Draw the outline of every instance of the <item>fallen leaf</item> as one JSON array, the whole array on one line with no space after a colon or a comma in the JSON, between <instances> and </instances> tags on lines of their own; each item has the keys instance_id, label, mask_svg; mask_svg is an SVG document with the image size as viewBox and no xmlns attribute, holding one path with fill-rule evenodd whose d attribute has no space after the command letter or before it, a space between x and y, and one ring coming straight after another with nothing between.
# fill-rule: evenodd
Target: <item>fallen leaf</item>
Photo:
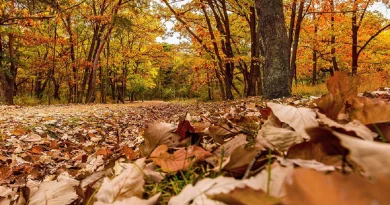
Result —
<instances>
[{"instance_id":1,"label":"fallen leaf","mask_svg":"<svg viewBox=\"0 0 390 205\"><path fill-rule=\"evenodd\" d=\"M283 152L288 150L290 146L294 144L298 144L304 141L301 135L294 131L282 128L275 127L271 126L263 126L261 130L259 131L255 141L264 146L269 148L272 147L272 149L276 148L281 151ZM269 146L266 142L266 144L262 143L263 141L259 138L263 138L269 143L273 146Z\"/></svg>"},{"instance_id":2,"label":"fallen leaf","mask_svg":"<svg viewBox=\"0 0 390 205\"><path fill-rule=\"evenodd\" d=\"M313 160L294 159L286 159L279 157L277 157L277 159L281 165L285 166L289 166L296 165L300 167L309 169L313 169L317 171L324 171L322 172L329 171L334 171L337 169L333 166L324 164L320 162Z\"/></svg>"},{"instance_id":3,"label":"fallen leaf","mask_svg":"<svg viewBox=\"0 0 390 205\"><path fill-rule=\"evenodd\" d=\"M351 119L355 119L360 121L361 122L366 125L368 124L383 123L390 122L390 103L380 99L374 99L363 97L355 97L357 98L353 98L349 108L346 110L349 112Z\"/></svg>"},{"instance_id":4,"label":"fallen leaf","mask_svg":"<svg viewBox=\"0 0 390 205\"><path fill-rule=\"evenodd\" d=\"M218 166L214 168L214 171L224 170L228 170L232 172L245 172L247 166L256 156L258 152L258 149L254 148L245 148L244 146L240 146L236 148L235 148L231 154L225 160L220 167ZM242 170L235 170L242 167L246 168Z\"/></svg>"},{"instance_id":5,"label":"fallen leaf","mask_svg":"<svg viewBox=\"0 0 390 205\"><path fill-rule=\"evenodd\" d=\"M21 141L30 142L40 142L42 140L41 136L37 135L39 134L34 134L35 133L31 134L25 135L21 137L20 138Z\"/></svg>"},{"instance_id":6,"label":"fallen leaf","mask_svg":"<svg viewBox=\"0 0 390 205\"><path fill-rule=\"evenodd\" d=\"M362 167L367 175L372 176L385 176L390 177L390 145L388 144L378 142L370 141L363 140L356 138L337 132L332 133L341 140L341 145L349 150L349 155L352 160Z\"/></svg>"},{"instance_id":7,"label":"fallen leaf","mask_svg":"<svg viewBox=\"0 0 390 205\"><path fill-rule=\"evenodd\" d=\"M346 103L351 101L351 99L357 96L358 92L358 85L359 79L356 77L349 77L347 73L343 72L335 72L334 75L330 77L327 81L327 86L329 94L322 96L321 98L314 101L314 106L320 109L320 111L330 118L336 118L340 112L344 109Z\"/></svg>"},{"instance_id":8,"label":"fallen leaf","mask_svg":"<svg viewBox=\"0 0 390 205\"><path fill-rule=\"evenodd\" d=\"M239 134L224 144L219 147L213 152L213 156L206 159L207 162L211 164L215 167L219 167L220 165L221 160L224 161L225 161L225 159L231 155L231 154L236 148L244 145L247 144L247 136L243 134Z\"/></svg>"},{"instance_id":9,"label":"fallen leaf","mask_svg":"<svg viewBox=\"0 0 390 205\"><path fill-rule=\"evenodd\" d=\"M174 147L179 144L179 140L180 136L174 133L171 133L176 129L172 124L164 123L158 123L150 125L149 125L147 129L146 128L143 138L144 136L145 142L139 148L141 152L142 156L146 157L147 156L159 145L165 144L169 147Z\"/></svg>"},{"instance_id":10,"label":"fallen leaf","mask_svg":"<svg viewBox=\"0 0 390 205\"><path fill-rule=\"evenodd\" d=\"M310 205L314 204L319 205L326 205L330 204L347 205L352 204L356 205L379 204L388 204L390 200L390 195L387 193L390 188L390 182L388 178L378 178L375 182L371 182L364 178L355 174L344 175L338 172L333 172L329 174L325 174L313 170L300 168L295 170L291 178L286 185L287 194L283 200L283 204L295 204Z\"/></svg>"},{"instance_id":11,"label":"fallen leaf","mask_svg":"<svg viewBox=\"0 0 390 205\"><path fill-rule=\"evenodd\" d=\"M9 166L5 165L1 165L0 168L0 183L1 183L5 180L12 175L12 170Z\"/></svg>"},{"instance_id":12,"label":"fallen leaf","mask_svg":"<svg viewBox=\"0 0 390 205\"><path fill-rule=\"evenodd\" d=\"M127 145L121 148L121 154L125 155L126 156L128 160L133 160L137 157L137 153L133 151L133 149L128 147Z\"/></svg>"},{"instance_id":13,"label":"fallen leaf","mask_svg":"<svg viewBox=\"0 0 390 205\"><path fill-rule=\"evenodd\" d=\"M205 204L210 205L222 205L223 203L213 200L207 197L212 195L224 193L228 193L237 188L242 188L246 186L244 181L235 179L231 177L224 177L220 176L214 179L210 178L206 178L199 181L194 185L190 184L186 185L182 190L179 195L175 196L171 198L168 204L171 205L201 205Z\"/></svg>"},{"instance_id":14,"label":"fallen leaf","mask_svg":"<svg viewBox=\"0 0 390 205\"><path fill-rule=\"evenodd\" d=\"M106 157L113 154L111 150L107 148L100 148L100 149L96 151L95 155L97 156L99 155L103 155L103 157Z\"/></svg>"},{"instance_id":15,"label":"fallen leaf","mask_svg":"<svg viewBox=\"0 0 390 205\"><path fill-rule=\"evenodd\" d=\"M159 193L148 199L143 199L136 197L132 197L118 201L116 201L113 203L108 203L110 204L105 203L97 202L94 204L99 205L135 205L154 205L157 203L159 196L160 198L161 193Z\"/></svg>"},{"instance_id":16,"label":"fallen leaf","mask_svg":"<svg viewBox=\"0 0 390 205\"><path fill-rule=\"evenodd\" d=\"M266 120L267 120L269 116L270 116L272 112L271 108L267 107L263 108L260 108L259 111L260 112L263 119Z\"/></svg>"},{"instance_id":17,"label":"fallen leaf","mask_svg":"<svg viewBox=\"0 0 390 205\"><path fill-rule=\"evenodd\" d=\"M146 183L157 183L161 182L164 178L166 174L162 172L156 171L156 166L152 163L148 163L150 164L146 164L145 169L144 167L143 171L145 175L145 179Z\"/></svg>"},{"instance_id":18,"label":"fallen leaf","mask_svg":"<svg viewBox=\"0 0 390 205\"><path fill-rule=\"evenodd\" d=\"M214 200L220 201L226 204L247 205L253 205L257 204L266 205L273 205L280 204L280 199L269 196L263 191L261 190L254 190L248 187L243 187L245 188L237 188L232 191L228 193L223 193L212 195L208 195L208 197Z\"/></svg>"},{"instance_id":19,"label":"fallen leaf","mask_svg":"<svg viewBox=\"0 0 390 205\"><path fill-rule=\"evenodd\" d=\"M168 153L168 147L165 145L161 145L155 149L150 156L153 162L161 167L163 171L168 172L175 172L181 170L187 170L192 163L199 161L203 161L207 157L211 156L211 153L208 152L197 146L191 146L187 148L189 149L182 148L176 151L172 154ZM191 159L195 156L195 160Z\"/></svg>"},{"instance_id":20,"label":"fallen leaf","mask_svg":"<svg viewBox=\"0 0 390 205\"><path fill-rule=\"evenodd\" d=\"M307 133L309 134L311 138L309 141L294 145L290 147L287 153L287 158L292 159L315 160L322 163L329 165L340 166L342 165L342 156L347 154L348 151L340 144L340 140L332 134L332 131L328 129L317 127L319 128L313 128L307 129Z\"/></svg>"},{"instance_id":21,"label":"fallen leaf","mask_svg":"<svg viewBox=\"0 0 390 205\"><path fill-rule=\"evenodd\" d=\"M181 120L179 123L178 128L172 133L175 133L179 135L180 137L179 141L181 141L186 138L189 137L190 133L194 133L195 131L194 127L191 124L188 120Z\"/></svg>"},{"instance_id":22,"label":"fallen leaf","mask_svg":"<svg viewBox=\"0 0 390 205\"><path fill-rule=\"evenodd\" d=\"M270 170L267 168L263 170L258 174L257 175L246 180L245 183L247 186L255 190L263 190L264 192L269 193L270 196L280 198L284 196L286 191L285 192L284 184L287 179L287 177L291 175L293 171L293 166L289 166L285 167L278 164L280 163L273 163ZM269 191L268 188L268 181L269 183ZM269 174L271 175L269 178Z\"/></svg>"},{"instance_id":23,"label":"fallen leaf","mask_svg":"<svg viewBox=\"0 0 390 205\"><path fill-rule=\"evenodd\" d=\"M344 125L336 122L331 119L327 118L326 115L325 115L318 112L317 111L318 119L321 123L333 128L340 128L336 131L342 132L346 134L350 134L351 132L355 135L363 139L373 141L374 138L378 135L362 124L358 121L355 120Z\"/></svg>"},{"instance_id":24,"label":"fallen leaf","mask_svg":"<svg viewBox=\"0 0 390 205\"><path fill-rule=\"evenodd\" d=\"M43 150L42 146L33 146L31 150L32 153L36 154L40 154L44 151Z\"/></svg>"},{"instance_id":25,"label":"fallen leaf","mask_svg":"<svg viewBox=\"0 0 390 205\"><path fill-rule=\"evenodd\" d=\"M78 186L78 181L74 180L71 184L68 180L64 180L62 181L45 181L40 184L37 191L31 193L31 197L29 200L29 205L54 204L69 204L78 198L74 186Z\"/></svg>"},{"instance_id":26,"label":"fallen leaf","mask_svg":"<svg viewBox=\"0 0 390 205\"><path fill-rule=\"evenodd\" d=\"M136 197L141 198L143 193L144 177L142 170L145 166L145 157L137 160L134 164L124 164L125 167L121 174L111 180L106 177L103 182L99 190L95 195L96 203L105 204L109 204L126 199L132 197Z\"/></svg>"},{"instance_id":27,"label":"fallen leaf","mask_svg":"<svg viewBox=\"0 0 390 205\"><path fill-rule=\"evenodd\" d=\"M229 125L223 124L225 125L214 125L210 126L207 133L214 139L214 141L220 144L224 144L226 142L223 140L229 136L233 136L237 134L237 130L228 126Z\"/></svg>"},{"instance_id":28,"label":"fallen leaf","mask_svg":"<svg viewBox=\"0 0 390 205\"><path fill-rule=\"evenodd\" d=\"M292 127L293 129L305 139L310 139L310 138L305 131L305 129L312 127L317 127L318 123L316 119L316 113L312 110L308 108L297 108L292 106L288 106L274 103L267 103L267 106L271 108L273 112L273 113L280 121L285 123Z\"/></svg>"},{"instance_id":29,"label":"fallen leaf","mask_svg":"<svg viewBox=\"0 0 390 205\"><path fill-rule=\"evenodd\" d=\"M12 135L19 136L24 135L28 133L28 131L21 127L18 127L14 129L11 133Z\"/></svg>"}]
</instances>

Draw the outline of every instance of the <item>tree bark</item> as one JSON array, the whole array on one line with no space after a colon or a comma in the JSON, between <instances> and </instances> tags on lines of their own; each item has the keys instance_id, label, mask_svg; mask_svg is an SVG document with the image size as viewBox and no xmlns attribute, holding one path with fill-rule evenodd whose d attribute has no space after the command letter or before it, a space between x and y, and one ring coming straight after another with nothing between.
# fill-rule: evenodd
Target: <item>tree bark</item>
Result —
<instances>
[{"instance_id":1,"label":"tree bark","mask_svg":"<svg viewBox=\"0 0 390 205\"><path fill-rule=\"evenodd\" d=\"M312 85L315 85L317 80L317 36L318 26L316 22L314 22L314 32L315 38L313 39L313 43L312 60ZM316 15L314 13L313 15L313 21L317 20L316 19Z\"/></svg>"},{"instance_id":2,"label":"tree bark","mask_svg":"<svg viewBox=\"0 0 390 205\"><path fill-rule=\"evenodd\" d=\"M354 1L352 17L352 26L351 24L352 30L352 70L352 75L353 75L357 74L358 62L358 53L357 49L358 39L358 34L359 26L357 22L357 3L358 2Z\"/></svg>"},{"instance_id":3,"label":"tree bark","mask_svg":"<svg viewBox=\"0 0 390 205\"><path fill-rule=\"evenodd\" d=\"M100 55L103 49L106 42L107 42L108 38L112 31L114 27L114 23L112 18L112 21L112 22L100 44L95 56L92 67L89 83L88 90L85 102L88 103L92 103L95 101L96 95L96 73L100 58ZM119 0L117 4L114 8L112 14L113 18L115 17L118 12L120 6L123 0Z\"/></svg>"},{"instance_id":4,"label":"tree bark","mask_svg":"<svg viewBox=\"0 0 390 205\"><path fill-rule=\"evenodd\" d=\"M291 96L291 88L289 54L288 39L283 10L283 4L282 0L259 0L260 16L261 34L265 52L264 84L264 95L266 99L271 99Z\"/></svg>"},{"instance_id":5,"label":"tree bark","mask_svg":"<svg viewBox=\"0 0 390 205\"><path fill-rule=\"evenodd\" d=\"M301 0L299 6L297 17L297 20L294 35L291 59L291 83L293 78L295 79L295 83L297 84L297 80L296 71L297 68L296 63L297 55L299 40L300 35L301 25L303 18L304 0Z\"/></svg>"},{"instance_id":6,"label":"tree bark","mask_svg":"<svg viewBox=\"0 0 390 205\"><path fill-rule=\"evenodd\" d=\"M334 27L335 18L334 16L335 14L333 13L334 9L334 0L331 0L330 3L330 8L332 13L331 14L331 30L332 34L331 39L331 50L332 62L333 70L335 71L339 71L338 65L337 63L336 54L335 43L336 41Z\"/></svg>"},{"instance_id":7,"label":"tree bark","mask_svg":"<svg viewBox=\"0 0 390 205\"><path fill-rule=\"evenodd\" d=\"M259 40L256 27L257 23L256 18L256 12L254 6L250 6L250 20L249 22L250 26L251 48L251 59L249 75L248 84L246 95L247 96L255 96L260 92L256 92L257 85L260 78L260 63L258 59L259 59Z\"/></svg>"}]
</instances>

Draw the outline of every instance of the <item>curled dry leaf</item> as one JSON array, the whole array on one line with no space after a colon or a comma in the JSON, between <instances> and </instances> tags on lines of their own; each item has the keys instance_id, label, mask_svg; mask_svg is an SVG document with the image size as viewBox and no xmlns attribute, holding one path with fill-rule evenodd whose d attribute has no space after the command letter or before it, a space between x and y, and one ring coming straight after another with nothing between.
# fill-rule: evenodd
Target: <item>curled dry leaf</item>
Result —
<instances>
[{"instance_id":1,"label":"curled dry leaf","mask_svg":"<svg viewBox=\"0 0 390 205\"><path fill-rule=\"evenodd\" d=\"M30 133L32 134L25 135L21 137L20 138L21 141L28 142L40 142L42 139L40 135L34 133Z\"/></svg>"},{"instance_id":2,"label":"curled dry leaf","mask_svg":"<svg viewBox=\"0 0 390 205\"><path fill-rule=\"evenodd\" d=\"M149 163L148 165L147 163L143 171L145 175L145 179L146 183L157 183L161 182L164 178L166 174L166 173L156 171L156 167L153 163Z\"/></svg>"},{"instance_id":3,"label":"curled dry leaf","mask_svg":"<svg viewBox=\"0 0 390 205\"><path fill-rule=\"evenodd\" d=\"M180 194L171 198L168 204L171 205L205 205L203 204L212 205L220 205L225 204L214 200L207 197L212 195L224 193L226 194L237 188L242 188L246 186L245 181L237 180L231 177L224 177L220 176L213 179L209 178L203 179L199 181L194 185L189 184L182 190Z\"/></svg>"},{"instance_id":4,"label":"curled dry leaf","mask_svg":"<svg viewBox=\"0 0 390 205\"><path fill-rule=\"evenodd\" d=\"M277 157L277 159L281 165L285 166L289 166L296 165L300 167L309 169L313 169L317 171L335 171L336 169L335 167L330 165L326 165L317 161L313 160L294 159L286 159L279 157Z\"/></svg>"},{"instance_id":5,"label":"curled dry leaf","mask_svg":"<svg viewBox=\"0 0 390 205\"><path fill-rule=\"evenodd\" d=\"M155 149L150 156L153 162L161 167L163 171L168 172L175 172L181 170L187 170L192 163L202 161L208 157L212 154L208 152L199 147L195 146L189 146L188 149L182 148L176 151L172 154L168 153L168 147L165 145L161 145ZM192 159L193 156L196 159Z\"/></svg>"},{"instance_id":6,"label":"curled dry leaf","mask_svg":"<svg viewBox=\"0 0 390 205\"><path fill-rule=\"evenodd\" d=\"M358 85L359 79L356 77L349 77L347 73L343 72L335 72L334 76L331 76L327 81L327 86L329 94L322 96L321 98L314 101L314 106L320 109L320 111L330 118L336 118L340 112L344 109L346 103L351 101L351 99L357 96L358 92Z\"/></svg>"},{"instance_id":7,"label":"curled dry leaf","mask_svg":"<svg viewBox=\"0 0 390 205\"><path fill-rule=\"evenodd\" d=\"M363 139L373 141L373 140L377 135L377 134L373 132L368 128L364 125L358 121L355 120L344 125L336 122L331 119L327 118L326 115L325 115L318 112L317 111L318 119L321 123L333 128L339 128L338 131L340 131L344 130L344 133L350 133L352 132L357 136Z\"/></svg>"},{"instance_id":8,"label":"curled dry leaf","mask_svg":"<svg viewBox=\"0 0 390 205\"><path fill-rule=\"evenodd\" d=\"M223 140L229 136L231 137L237 134L238 134L238 130L234 128L230 127L226 124L222 125L213 125L209 127L208 132L205 133L208 134L214 139L214 141L220 144L224 144L226 142Z\"/></svg>"},{"instance_id":9,"label":"curled dry leaf","mask_svg":"<svg viewBox=\"0 0 390 205\"><path fill-rule=\"evenodd\" d=\"M237 188L232 191L228 193L223 193L207 196L210 198L214 200L220 201L226 204L231 204L250 205L260 204L263 205L273 205L280 204L280 199L269 196L263 191L261 190L254 190L248 187L243 187L245 188Z\"/></svg>"},{"instance_id":10,"label":"curled dry leaf","mask_svg":"<svg viewBox=\"0 0 390 205\"><path fill-rule=\"evenodd\" d=\"M247 165L255 158L258 152L258 148L245 148L244 146L240 146L236 148L235 148L231 154L225 160L220 167L218 166L214 168L214 171L227 170L237 173L244 173L246 170Z\"/></svg>"},{"instance_id":11,"label":"curled dry leaf","mask_svg":"<svg viewBox=\"0 0 390 205\"><path fill-rule=\"evenodd\" d=\"M387 102L383 100L377 99L372 99L364 97L355 97L357 98L353 98L349 108L348 109L351 119L355 119L360 121L365 125L369 124L382 123L390 122L390 102Z\"/></svg>"},{"instance_id":12,"label":"curled dry leaf","mask_svg":"<svg viewBox=\"0 0 390 205\"><path fill-rule=\"evenodd\" d=\"M29 200L29 205L53 204L69 204L78 198L74 186L78 186L79 182L75 180L64 180L60 181L45 181L39 184L38 190L34 192L31 193L31 196Z\"/></svg>"},{"instance_id":13,"label":"curled dry leaf","mask_svg":"<svg viewBox=\"0 0 390 205\"><path fill-rule=\"evenodd\" d=\"M261 130L259 131L257 136L255 140L257 143L269 148L273 149L276 148L279 150L283 152L288 150L288 149L291 145L300 143L304 141L301 135L294 131L282 128L275 127L271 126L263 126ZM264 140L265 140L268 143L264 143ZM263 140L260 139L263 138L265 139ZM268 145L271 144L272 146Z\"/></svg>"},{"instance_id":14,"label":"curled dry leaf","mask_svg":"<svg viewBox=\"0 0 390 205\"><path fill-rule=\"evenodd\" d=\"M190 121L184 119L180 121L177 128L174 132L175 133L179 135L180 137L179 141L181 141L190 136L190 133L194 133L195 132L195 128L191 125Z\"/></svg>"},{"instance_id":15,"label":"curled dry leaf","mask_svg":"<svg viewBox=\"0 0 390 205\"><path fill-rule=\"evenodd\" d=\"M145 157L137 160L134 164L124 164L125 167L121 174L116 177L112 180L106 177L104 180L102 185L98 191L95 196L97 204L112 204L112 203L127 199L131 197L142 197L143 191L143 186L145 182L144 177L142 170L145 166Z\"/></svg>"},{"instance_id":16,"label":"curled dry leaf","mask_svg":"<svg viewBox=\"0 0 390 205\"><path fill-rule=\"evenodd\" d=\"M315 118L316 118L316 113L312 110L308 108L297 108L292 106L288 106L274 103L267 103L267 106L271 108L273 112L273 113L280 121L285 123L292 127L295 131L303 137L303 138L308 139L310 138L305 131L305 129L312 127L317 127L318 123Z\"/></svg>"},{"instance_id":17,"label":"curled dry leaf","mask_svg":"<svg viewBox=\"0 0 390 205\"><path fill-rule=\"evenodd\" d=\"M388 204L390 200L390 196L387 191L390 189L390 182L388 178L379 178L374 181L376 182L371 182L364 178L355 174L344 175L338 172L333 172L330 174L325 174L313 170L300 168L295 170L291 178L286 185L287 195L283 200L283 204L322 205L334 204L341 205L347 205L352 204L356 205L379 204Z\"/></svg>"},{"instance_id":18,"label":"curled dry leaf","mask_svg":"<svg viewBox=\"0 0 390 205\"><path fill-rule=\"evenodd\" d=\"M341 145L349 150L349 155L352 160L362 167L367 175L374 176L378 176L383 175L390 178L390 145L388 144L371 141L362 140L360 139L336 132L332 133L341 140Z\"/></svg>"},{"instance_id":19,"label":"curled dry leaf","mask_svg":"<svg viewBox=\"0 0 390 205\"><path fill-rule=\"evenodd\" d=\"M161 193L159 193L148 199L141 199L137 197L131 197L120 201L116 201L110 205L145 205L154 205L156 204L159 197L160 197ZM104 205L106 204L98 203L94 203L97 205L102 204L100 205Z\"/></svg>"},{"instance_id":20,"label":"curled dry leaf","mask_svg":"<svg viewBox=\"0 0 390 205\"><path fill-rule=\"evenodd\" d=\"M245 181L245 184L249 187L255 190L263 190L264 192L268 192L270 196L279 198L285 196L285 193L284 184L287 178L287 177L291 175L293 171L293 166L285 166L287 167L282 166L278 163L275 163L271 165L271 170L265 169L255 176L250 178ZM269 183L269 190L267 190L268 188L268 181ZM269 174L271 174L270 178Z\"/></svg>"},{"instance_id":21,"label":"curled dry leaf","mask_svg":"<svg viewBox=\"0 0 390 205\"><path fill-rule=\"evenodd\" d=\"M208 158L207 159L206 161L211 164L215 167L219 167L222 159L223 162L225 159L231 155L231 154L236 148L244 145L247 144L247 136L243 134L240 134L236 136L229 141L222 145L216 150L213 152L213 156Z\"/></svg>"},{"instance_id":22,"label":"curled dry leaf","mask_svg":"<svg viewBox=\"0 0 390 205\"><path fill-rule=\"evenodd\" d=\"M179 140L180 136L177 134L172 132L177 128L174 125L166 123L155 123L157 124L152 124L148 126L148 127L145 131L144 136L143 136L145 140L143 146L142 144L139 148L141 152L142 156L146 157L147 156L159 145L165 144L169 147L174 147L179 144Z\"/></svg>"},{"instance_id":23,"label":"curled dry leaf","mask_svg":"<svg viewBox=\"0 0 390 205\"><path fill-rule=\"evenodd\" d=\"M97 182L103 180L103 179L106 175L106 171L97 171L99 172L94 172L81 181L81 188L86 189L88 185L89 186L95 185Z\"/></svg>"},{"instance_id":24,"label":"curled dry leaf","mask_svg":"<svg viewBox=\"0 0 390 205\"><path fill-rule=\"evenodd\" d=\"M265 170L255 176L245 180L238 180L231 177L224 177L220 176L214 179L208 178L199 181L194 185L189 184L185 187L179 195L172 197L168 204L171 205L201 205L205 204L210 205L221 205L226 203L219 202L212 199L208 197L222 194L228 194L237 189L242 189L246 187L254 191L261 190L265 192L267 191L268 178L268 174L267 170ZM271 172L270 191L270 196L276 197L283 196L285 192L283 186L287 176L292 173L293 167L291 166L286 167L282 167L276 163L272 168Z\"/></svg>"},{"instance_id":25,"label":"curled dry leaf","mask_svg":"<svg viewBox=\"0 0 390 205\"><path fill-rule=\"evenodd\" d=\"M307 133L312 137L309 141L294 145L290 147L287 153L287 158L292 159L317 160L316 161L329 165L340 166L342 165L342 156L348 152L344 147L340 145L340 140L331 133L333 132L329 129L319 127L317 128L313 128L307 129Z\"/></svg>"}]
</instances>

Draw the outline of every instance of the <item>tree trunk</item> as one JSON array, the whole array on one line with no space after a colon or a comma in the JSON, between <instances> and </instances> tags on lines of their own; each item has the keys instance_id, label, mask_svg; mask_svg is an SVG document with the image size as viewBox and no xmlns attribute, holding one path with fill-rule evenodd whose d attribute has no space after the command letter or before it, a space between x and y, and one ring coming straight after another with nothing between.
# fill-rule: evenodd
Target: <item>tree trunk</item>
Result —
<instances>
[{"instance_id":1,"label":"tree trunk","mask_svg":"<svg viewBox=\"0 0 390 205\"><path fill-rule=\"evenodd\" d=\"M100 58L100 55L104 47L104 46L108 39L114 27L114 19L112 19L111 24L106 33L100 44L98 49L95 55L93 63L89 82L87 94L85 102L88 103L92 103L95 101L96 95L96 73ZM117 14L122 1L123 0L119 0L117 4L113 9L112 18Z\"/></svg>"},{"instance_id":2,"label":"tree trunk","mask_svg":"<svg viewBox=\"0 0 390 205\"><path fill-rule=\"evenodd\" d=\"M1 69L0 72L0 102L3 102L5 100L6 92L5 85L6 87L6 82L5 78L4 73ZM2 38L2 34L0 31L0 68L2 68L3 64L2 65L3 57L3 53Z\"/></svg>"},{"instance_id":3,"label":"tree trunk","mask_svg":"<svg viewBox=\"0 0 390 205\"><path fill-rule=\"evenodd\" d=\"M313 39L313 43L312 60L312 85L315 85L317 80L317 44L317 36L318 26L316 22L315 21L314 30L315 38ZM316 15L314 13L313 15L313 21L317 20L316 19Z\"/></svg>"},{"instance_id":4,"label":"tree trunk","mask_svg":"<svg viewBox=\"0 0 390 205\"><path fill-rule=\"evenodd\" d=\"M354 3L354 10L352 16L352 38L352 75L356 75L357 74L358 62L358 49L357 45L358 41L358 33L359 27L357 23L357 6L355 1Z\"/></svg>"},{"instance_id":5,"label":"tree trunk","mask_svg":"<svg viewBox=\"0 0 390 205\"><path fill-rule=\"evenodd\" d=\"M70 55L72 63L72 77L70 77L70 81L72 81L69 83L70 87L69 86L70 92L70 100L68 101L75 103L78 101L77 98L77 89L78 85L77 72L76 63L75 50L74 39L73 39L71 15L69 13L66 18L66 30L69 36L70 48Z\"/></svg>"},{"instance_id":6,"label":"tree trunk","mask_svg":"<svg viewBox=\"0 0 390 205\"><path fill-rule=\"evenodd\" d=\"M333 70L335 71L339 71L339 70L336 57L335 40L336 42L334 27L335 18L334 17L334 0L332 0L330 1L331 13L331 29L332 33L331 40L331 52L332 60Z\"/></svg>"},{"instance_id":7,"label":"tree trunk","mask_svg":"<svg viewBox=\"0 0 390 205\"><path fill-rule=\"evenodd\" d=\"M54 83L54 93L53 95L54 99L59 100L61 100L60 95L60 84L59 82L53 81Z\"/></svg>"},{"instance_id":8,"label":"tree trunk","mask_svg":"<svg viewBox=\"0 0 390 205\"><path fill-rule=\"evenodd\" d=\"M8 36L9 40L8 44L9 48L9 57L11 62L10 63L9 71L2 71L4 76L5 81L6 81L3 86L5 87L4 92L5 90L5 101L7 105L13 105L14 103L13 98L15 95L15 82L17 73L17 69L15 63L15 53L14 46L15 38L14 34L9 34Z\"/></svg>"},{"instance_id":9,"label":"tree trunk","mask_svg":"<svg viewBox=\"0 0 390 205\"><path fill-rule=\"evenodd\" d=\"M251 47L251 58L250 69L247 88L246 96L255 96L259 93L257 91L256 93L257 82L260 78L259 79L260 73L260 62L258 61L259 57L259 46L260 46L258 42L259 41L257 33L256 24L257 24L256 17L256 12L254 6L250 6L250 22L249 20L250 27Z\"/></svg>"},{"instance_id":10,"label":"tree trunk","mask_svg":"<svg viewBox=\"0 0 390 205\"><path fill-rule=\"evenodd\" d=\"M291 96L291 87L289 57L289 52L288 39L283 10L283 0L258 0L260 11L260 16L261 34L265 52L264 84L264 95L266 99L271 99Z\"/></svg>"},{"instance_id":11,"label":"tree trunk","mask_svg":"<svg viewBox=\"0 0 390 205\"><path fill-rule=\"evenodd\" d=\"M291 83L293 78L295 79L295 84L297 84L297 79L296 70L297 68L296 63L298 47L300 34L302 19L303 21L303 16L304 0L301 0L299 6L297 19L295 31L294 35L292 51L291 60Z\"/></svg>"}]
</instances>

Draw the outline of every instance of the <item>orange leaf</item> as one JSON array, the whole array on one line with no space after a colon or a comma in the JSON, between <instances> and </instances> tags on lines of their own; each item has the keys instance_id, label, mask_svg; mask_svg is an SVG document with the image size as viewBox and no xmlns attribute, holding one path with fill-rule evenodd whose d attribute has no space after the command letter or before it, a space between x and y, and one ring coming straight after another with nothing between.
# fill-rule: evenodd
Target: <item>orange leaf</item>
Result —
<instances>
[{"instance_id":1,"label":"orange leaf","mask_svg":"<svg viewBox=\"0 0 390 205\"><path fill-rule=\"evenodd\" d=\"M33 146L31 150L32 153L36 154L40 154L44 151L42 147L43 146Z\"/></svg>"},{"instance_id":2,"label":"orange leaf","mask_svg":"<svg viewBox=\"0 0 390 205\"><path fill-rule=\"evenodd\" d=\"M212 155L208 152L199 147L195 146L189 146L187 152L184 147L176 151L172 154L168 153L168 147L165 145L160 145L151 153L150 158L153 162L161 167L163 171L168 172L175 172L181 170L187 170L192 163L199 161L203 161L207 157ZM192 159L193 156L196 159Z\"/></svg>"},{"instance_id":3,"label":"orange leaf","mask_svg":"<svg viewBox=\"0 0 390 205\"><path fill-rule=\"evenodd\" d=\"M136 158L137 157L137 153L132 150L134 149L127 147L129 146L126 146L122 147L122 148L120 152L128 158L128 160L132 160Z\"/></svg>"},{"instance_id":4,"label":"orange leaf","mask_svg":"<svg viewBox=\"0 0 390 205\"><path fill-rule=\"evenodd\" d=\"M371 182L364 178L355 174L344 175L338 172L334 172L330 174L325 174L312 170L299 168L294 171L292 178L292 182L286 186L287 194L283 201L283 204L303 204L301 205L310 204L323 205L334 204L343 205L352 204L356 205L371 204L374 202L377 204L388 204L390 200L390 195L387 193L390 188L390 183L389 179L383 178L377 178L376 182Z\"/></svg>"},{"instance_id":5,"label":"orange leaf","mask_svg":"<svg viewBox=\"0 0 390 205\"><path fill-rule=\"evenodd\" d=\"M352 99L351 105L348 109L348 113L349 111L351 119L356 119L360 121L364 124L368 124L383 123L390 122L390 103L380 99L372 99L364 97L356 97Z\"/></svg>"}]
</instances>

